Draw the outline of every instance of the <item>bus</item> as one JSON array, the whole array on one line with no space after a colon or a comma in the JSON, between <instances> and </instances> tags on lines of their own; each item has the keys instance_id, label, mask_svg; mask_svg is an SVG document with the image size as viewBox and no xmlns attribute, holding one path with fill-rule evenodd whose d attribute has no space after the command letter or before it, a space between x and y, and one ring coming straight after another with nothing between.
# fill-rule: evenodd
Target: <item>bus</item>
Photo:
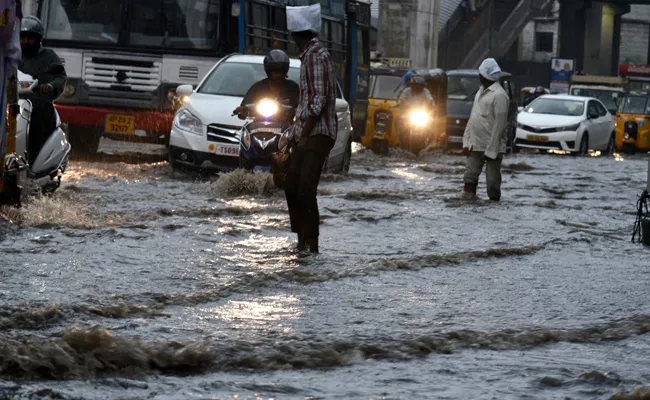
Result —
<instances>
[{"instance_id":1,"label":"bus","mask_svg":"<svg viewBox=\"0 0 650 400\"><path fill-rule=\"evenodd\" d=\"M370 55L370 0L40 0L23 0L24 15L37 15L45 26L44 45L53 48L64 63L68 77L66 87L56 106L74 149L96 153L101 137L126 142L167 144L175 110L179 105L175 90L179 85L190 84L196 86L219 59L231 53L263 54L274 48L284 49L291 57L298 57L298 50L287 32L285 7L321 3L323 18L320 38L328 47L337 66L337 76L352 111L354 140L358 141L364 132L367 108ZM125 123L111 124L116 118Z\"/></svg>"}]
</instances>

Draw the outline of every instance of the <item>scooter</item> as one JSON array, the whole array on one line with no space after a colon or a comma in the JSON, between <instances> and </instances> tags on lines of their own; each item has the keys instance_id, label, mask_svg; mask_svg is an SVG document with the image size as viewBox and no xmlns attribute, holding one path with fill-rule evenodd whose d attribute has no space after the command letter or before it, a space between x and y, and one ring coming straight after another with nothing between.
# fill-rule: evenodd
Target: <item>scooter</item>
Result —
<instances>
[{"instance_id":1,"label":"scooter","mask_svg":"<svg viewBox=\"0 0 650 400\"><path fill-rule=\"evenodd\" d=\"M60 187L62 177L67 169L71 147L61 126L61 120L55 108L54 110L56 121L55 127L35 157L31 157L27 154L29 146L29 131L33 104L27 97L38 87L38 80L18 70L18 104L21 110L17 116L16 139L16 153L12 162L18 165L20 172L18 176L19 185L24 187L26 185L34 186L46 194L52 193ZM27 161L31 158L33 160L31 164Z\"/></svg>"},{"instance_id":2,"label":"scooter","mask_svg":"<svg viewBox=\"0 0 650 400\"><path fill-rule=\"evenodd\" d=\"M292 107L270 99L262 99L256 104L250 104L245 106L248 110L248 116L240 133L240 167L247 170L272 172L272 157L274 153L281 151L289 144L291 132L291 119L286 117L287 113L294 112Z\"/></svg>"},{"instance_id":3,"label":"scooter","mask_svg":"<svg viewBox=\"0 0 650 400\"><path fill-rule=\"evenodd\" d=\"M416 108L407 109L405 114L407 130L401 139L401 143L403 148L417 155L423 150L432 144L432 136L430 132L432 128L433 117L432 112L424 108Z\"/></svg>"}]
</instances>

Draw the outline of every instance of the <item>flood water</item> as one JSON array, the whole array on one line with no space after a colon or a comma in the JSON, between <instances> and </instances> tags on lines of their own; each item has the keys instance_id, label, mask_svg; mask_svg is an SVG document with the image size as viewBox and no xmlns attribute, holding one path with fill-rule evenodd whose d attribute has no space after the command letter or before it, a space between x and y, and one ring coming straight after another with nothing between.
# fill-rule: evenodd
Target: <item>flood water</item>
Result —
<instances>
[{"instance_id":1,"label":"flood water","mask_svg":"<svg viewBox=\"0 0 650 400\"><path fill-rule=\"evenodd\" d=\"M398 151L386 158L362 152L354 154L350 175L325 175L319 188L322 219L320 256L307 256L295 253L284 200L267 175L235 173L203 178L172 171L166 162L139 164L93 161L73 161L61 189L51 198L33 199L20 210L5 209L0 234L0 399L601 399L650 398L650 250L630 242L636 202L646 184L647 162L642 156L591 157L527 154L506 157L502 201L497 204L487 201L483 176L477 202L462 202L455 197L462 186L463 156L432 154L416 159Z\"/></svg>"}]
</instances>

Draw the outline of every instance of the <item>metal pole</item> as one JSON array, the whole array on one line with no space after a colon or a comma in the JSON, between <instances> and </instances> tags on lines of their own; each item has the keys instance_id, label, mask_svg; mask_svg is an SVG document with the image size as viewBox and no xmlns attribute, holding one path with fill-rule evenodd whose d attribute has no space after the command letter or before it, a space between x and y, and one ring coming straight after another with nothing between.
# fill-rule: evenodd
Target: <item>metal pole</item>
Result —
<instances>
[{"instance_id":1,"label":"metal pole","mask_svg":"<svg viewBox=\"0 0 650 400\"><path fill-rule=\"evenodd\" d=\"M431 19L430 24L433 32L432 43L430 47L429 58L429 68L437 68L438 62L439 31L439 14L440 0L433 0L433 11L431 15Z\"/></svg>"},{"instance_id":2,"label":"metal pole","mask_svg":"<svg viewBox=\"0 0 650 400\"><path fill-rule=\"evenodd\" d=\"M647 180L647 184L646 189L650 194L650 152L648 152L648 167Z\"/></svg>"}]
</instances>

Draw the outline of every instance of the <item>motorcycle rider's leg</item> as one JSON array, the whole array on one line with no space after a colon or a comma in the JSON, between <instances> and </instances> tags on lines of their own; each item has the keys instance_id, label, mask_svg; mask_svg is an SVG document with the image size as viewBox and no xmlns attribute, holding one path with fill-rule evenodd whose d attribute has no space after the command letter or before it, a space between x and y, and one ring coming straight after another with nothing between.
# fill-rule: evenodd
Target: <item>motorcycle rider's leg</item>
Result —
<instances>
[{"instance_id":1,"label":"motorcycle rider's leg","mask_svg":"<svg viewBox=\"0 0 650 400\"><path fill-rule=\"evenodd\" d=\"M501 196L501 186L502 180L501 167L503 156L502 154L499 154L497 159L491 160L490 159L486 160L486 173L487 191L489 199L493 201L499 201Z\"/></svg>"},{"instance_id":2,"label":"motorcycle rider's leg","mask_svg":"<svg viewBox=\"0 0 650 400\"><path fill-rule=\"evenodd\" d=\"M56 120L53 103L40 100L32 100L32 112L30 116L29 141L27 150L30 164L33 164L38 154L49 137L56 127Z\"/></svg>"},{"instance_id":3,"label":"motorcycle rider's leg","mask_svg":"<svg viewBox=\"0 0 650 400\"><path fill-rule=\"evenodd\" d=\"M485 160L483 156L483 152L471 151L467 158L466 169L464 176L464 189L461 198L465 200L473 200L476 196L476 192L480 174L481 174Z\"/></svg>"},{"instance_id":4,"label":"motorcycle rider's leg","mask_svg":"<svg viewBox=\"0 0 650 400\"><path fill-rule=\"evenodd\" d=\"M327 136L323 135L315 135L310 138L303 159L298 192L299 202L301 203L301 207L303 222L303 232L306 243L309 247L310 252L314 253L318 253L318 245L320 218L317 200L317 190L325 160L334 144L334 140Z\"/></svg>"},{"instance_id":5,"label":"motorcycle rider's leg","mask_svg":"<svg viewBox=\"0 0 650 400\"><path fill-rule=\"evenodd\" d=\"M299 191L299 184L302 167L303 155L302 153L294 143L290 157L290 164L285 183L285 194L290 217L291 231L298 235L298 250L302 250L306 249L306 244L303 232L302 210L298 195Z\"/></svg>"}]
</instances>

